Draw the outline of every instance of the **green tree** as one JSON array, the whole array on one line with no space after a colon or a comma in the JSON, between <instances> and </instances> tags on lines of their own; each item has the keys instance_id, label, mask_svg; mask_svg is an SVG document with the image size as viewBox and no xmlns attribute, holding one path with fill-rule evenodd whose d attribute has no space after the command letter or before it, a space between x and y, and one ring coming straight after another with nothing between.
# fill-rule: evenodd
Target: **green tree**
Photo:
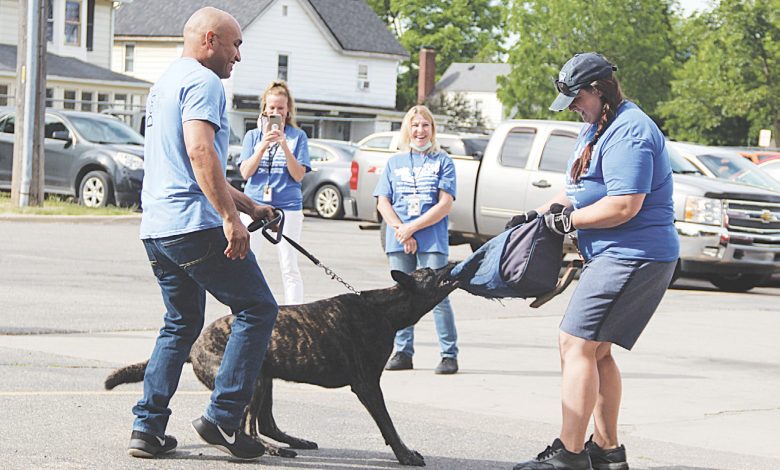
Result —
<instances>
[{"instance_id":1,"label":"green tree","mask_svg":"<svg viewBox=\"0 0 780 470\"><path fill-rule=\"evenodd\" d=\"M398 77L397 90L397 109L403 110L416 103L417 94L419 51L422 46L430 46L436 50L436 79L438 80L449 65L455 62L491 62L496 60L501 52L500 44L505 16L503 3L492 0L368 0L368 3L396 36L401 44L410 54L409 60L403 63Z\"/></svg>"},{"instance_id":2,"label":"green tree","mask_svg":"<svg viewBox=\"0 0 780 470\"><path fill-rule=\"evenodd\" d=\"M678 37L681 63L674 74L670 99L658 108L664 118L669 135L677 139L720 145L743 145L756 143L759 129L771 128L776 139L780 131L780 0L722 0L712 11L703 13L680 25Z\"/></svg>"},{"instance_id":3,"label":"green tree","mask_svg":"<svg viewBox=\"0 0 780 470\"><path fill-rule=\"evenodd\" d=\"M529 0L512 2L508 10L507 31L518 40L509 49L508 62L513 65L510 74L499 79L499 97L516 118L538 118L547 119L556 116L547 108L557 94L552 83L564 62L578 52L597 51L619 66L618 75L625 94L653 117L658 102L667 99L673 63L672 22L674 3L670 0Z\"/></svg>"},{"instance_id":4,"label":"green tree","mask_svg":"<svg viewBox=\"0 0 780 470\"><path fill-rule=\"evenodd\" d=\"M429 107L433 113L445 116L446 122L443 123L448 130L466 132L480 132L484 130L485 126L484 118L481 111L470 104L463 93L455 93L451 95L440 93L428 100Z\"/></svg>"}]
</instances>

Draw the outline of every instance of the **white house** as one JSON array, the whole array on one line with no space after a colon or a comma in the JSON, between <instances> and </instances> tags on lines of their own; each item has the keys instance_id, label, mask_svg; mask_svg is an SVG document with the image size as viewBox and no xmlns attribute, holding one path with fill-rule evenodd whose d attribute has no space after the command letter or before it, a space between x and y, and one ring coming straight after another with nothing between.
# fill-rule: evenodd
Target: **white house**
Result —
<instances>
[{"instance_id":1,"label":"white house","mask_svg":"<svg viewBox=\"0 0 780 470\"><path fill-rule=\"evenodd\" d=\"M312 137L357 140L375 131L388 130L402 119L403 113L395 111L397 64L409 55L364 0L165 0L135 0L120 6L117 12L112 69L153 83L171 62L182 53L182 27L192 13L203 6L213 6L231 13L239 22L243 31L242 60L235 66L232 77L223 81L231 110L231 125L238 134L255 127L259 108L259 96L272 79L286 79L296 100L299 125Z\"/></svg>"},{"instance_id":2,"label":"white house","mask_svg":"<svg viewBox=\"0 0 780 470\"><path fill-rule=\"evenodd\" d=\"M452 63L447 69L435 86L433 94L442 94L447 95L462 94L469 105L480 111L485 121L486 128L495 129L498 124L505 119L507 114L502 103L498 99L496 78L508 74L511 69L510 64L496 63Z\"/></svg>"},{"instance_id":3,"label":"white house","mask_svg":"<svg viewBox=\"0 0 780 470\"><path fill-rule=\"evenodd\" d=\"M42 0L47 2L47 69L46 86L47 106L88 111L99 111L110 107L129 110L142 107L151 84L139 79L111 71L110 66L113 37L114 7L123 1L97 0ZM0 0L0 105L12 105L16 92L16 67L20 0Z\"/></svg>"}]
</instances>

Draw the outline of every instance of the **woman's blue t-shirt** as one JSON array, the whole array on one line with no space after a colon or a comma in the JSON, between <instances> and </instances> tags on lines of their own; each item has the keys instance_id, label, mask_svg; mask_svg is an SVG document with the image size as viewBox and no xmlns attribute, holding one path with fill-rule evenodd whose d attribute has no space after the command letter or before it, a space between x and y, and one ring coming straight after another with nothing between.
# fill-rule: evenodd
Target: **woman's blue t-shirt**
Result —
<instances>
[{"instance_id":1,"label":"woman's blue t-shirt","mask_svg":"<svg viewBox=\"0 0 780 470\"><path fill-rule=\"evenodd\" d=\"M244 192L256 202L269 205L285 210L303 210L302 200L301 183L294 180L288 171L284 151L279 147L273 152L274 145L270 145L263 155L256 171L247 181ZM284 130L285 137L288 146L300 164L306 168L306 172L311 171L311 167L308 146L308 140L306 134L300 129L287 125ZM238 161L239 165L253 155L260 146L264 135L260 129L252 129L245 135L241 155ZM270 185L272 189L271 201L263 199L265 185Z\"/></svg>"},{"instance_id":2,"label":"woman's blue t-shirt","mask_svg":"<svg viewBox=\"0 0 780 470\"><path fill-rule=\"evenodd\" d=\"M440 151L425 155L414 152L399 153L390 158L378 182L373 195L376 197L383 196L389 199L395 212L403 223L412 222L439 202L439 190L443 190L456 198L456 176L454 164L445 151ZM449 253L448 218L444 217L437 223L418 231L414 235L420 253ZM397 241L393 229L387 229L385 252L403 252L403 245ZM415 195L420 198L420 215L410 216L408 212L409 198Z\"/></svg>"},{"instance_id":3,"label":"woman's blue t-shirt","mask_svg":"<svg viewBox=\"0 0 780 470\"><path fill-rule=\"evenodd\" d=\"M619 226L605 229L577 229L579 248L586 260L602 254L623 259L661 261L676 261L679 256L679 239L674 225L673 188L672 172L663 134L649 117L633 103L626 101L620 106L614 119L594 147L588 171L575 184L569 175L574 161L595 133L596 124L584 127L577 141L576 149L568 164L566 193L576 209L586 207L605 197L634 194L646 194L643 204L636 216Z\"/></svg>"}]
</instances>

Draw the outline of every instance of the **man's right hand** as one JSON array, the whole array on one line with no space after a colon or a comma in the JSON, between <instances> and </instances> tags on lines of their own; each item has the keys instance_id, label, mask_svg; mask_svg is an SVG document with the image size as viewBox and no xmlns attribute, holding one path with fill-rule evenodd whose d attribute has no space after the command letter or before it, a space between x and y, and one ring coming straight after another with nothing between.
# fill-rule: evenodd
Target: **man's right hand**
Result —
<instances>
[{"instance_id":1,"label":"man's right hand","mask_svg":"<svg viewBox=\"0 0 780 470\"><path fill-rule=\"evenodd\" d=\"M229 220L223 220L223 230L228 242L227 248L225 249L224 253L229 259L234 260L238 258L244 259L249 249L249 232L246 227L241 221L236 211L236 216Z\"/></svg>"}]
</instances>

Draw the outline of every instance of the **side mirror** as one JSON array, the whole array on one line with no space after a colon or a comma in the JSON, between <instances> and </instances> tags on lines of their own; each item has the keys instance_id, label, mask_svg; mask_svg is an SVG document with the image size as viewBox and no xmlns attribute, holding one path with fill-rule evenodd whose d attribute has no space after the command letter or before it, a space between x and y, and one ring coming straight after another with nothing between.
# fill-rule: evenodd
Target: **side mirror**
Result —
<instances>
[{"instance_id":1,"label":"side mirror","mask_svg":"<svg viewBox=\"0 0 780 470\"><path fill-rule=\"evenodd\" d=\"M65 130L63 131L54 131L52 134L52 138L56 140L68 141L72 140L71 139L69 131Z\"/></svg>"}]
</instances>

